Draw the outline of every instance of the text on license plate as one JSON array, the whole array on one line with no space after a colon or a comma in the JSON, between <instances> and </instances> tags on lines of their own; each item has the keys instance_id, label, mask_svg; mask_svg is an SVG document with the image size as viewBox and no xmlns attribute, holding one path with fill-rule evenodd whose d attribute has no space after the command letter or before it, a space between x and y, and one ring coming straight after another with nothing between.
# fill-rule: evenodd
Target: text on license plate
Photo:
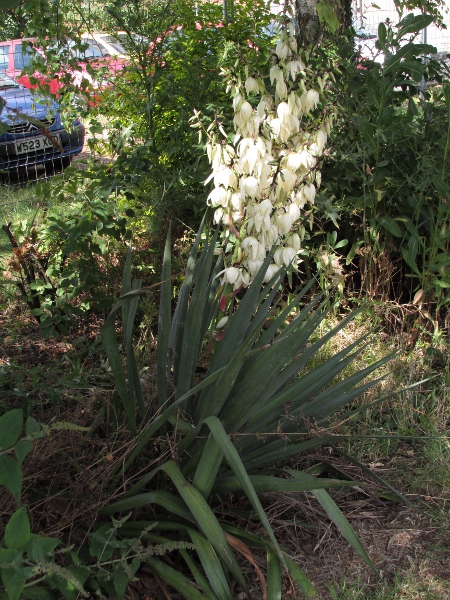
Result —
<instances>
[{"instance_id":1,"label":"text on license plate","mask_svg":"<svg viewBox=\"0 0 450 600\"><path fill-rule=\"evenodd\" d=\"M44 136L40 136L29 139L25 139L19 142L16 142L15 145L16 154L21 154L28 153L33 151L37 151L44 150L48 148L54 148L54 146L48 138ZM61 145L61 139L59 134L52 134L53 140Z\"/></svg>"}]
</instances>

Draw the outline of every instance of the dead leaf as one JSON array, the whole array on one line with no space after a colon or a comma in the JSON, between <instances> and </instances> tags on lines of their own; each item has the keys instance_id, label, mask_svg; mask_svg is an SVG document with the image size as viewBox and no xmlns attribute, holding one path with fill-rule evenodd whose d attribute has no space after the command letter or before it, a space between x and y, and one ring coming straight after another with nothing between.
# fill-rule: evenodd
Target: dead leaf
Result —
<instances>
[{"instance_id":1,"label":"dead leaf","mask_svg":"<svg viewBox=\"0 0 450 600\"><path fill-rule=\"evenodd\" d=\"M237 538L227 533L225 533L228 542L232 548L233 548L247 560L254 568L257 574L259 580L262 593L263 597L263 600L267 600L267 591L266 582L264 576L262 572L259 568L249 547Z\"/></svg>"}]
</instances>

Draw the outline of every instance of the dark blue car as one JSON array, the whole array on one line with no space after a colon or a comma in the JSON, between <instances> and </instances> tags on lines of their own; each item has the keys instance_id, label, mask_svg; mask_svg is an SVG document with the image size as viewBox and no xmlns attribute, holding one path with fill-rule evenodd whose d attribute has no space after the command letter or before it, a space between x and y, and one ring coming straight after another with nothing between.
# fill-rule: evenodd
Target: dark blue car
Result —
<instances>
[{"instance_id":1,"label":"dark blue car","mask_svg":"<svg viewBox=\"0 0 450 600\"><path fill-rule=\"evenodd\" d=\"M58 105L55 103L49 107L37 103L29 90L6 75L0 72L0 104L3 108L0 113L0 171L10 171L55 161L70 162L70 158L80 153L84 144L85 130L79 119L73 122L70 129L65 128L58 113Z\"/></svg>"}]
</instances>

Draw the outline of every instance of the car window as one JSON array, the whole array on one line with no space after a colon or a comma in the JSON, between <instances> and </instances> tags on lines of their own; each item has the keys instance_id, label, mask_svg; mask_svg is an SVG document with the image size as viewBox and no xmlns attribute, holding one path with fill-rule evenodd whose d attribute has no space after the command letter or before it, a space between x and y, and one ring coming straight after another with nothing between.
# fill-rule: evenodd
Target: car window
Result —
<instances>
[{"instance_id":1,"label":"car window","mask_svg":"<svg viewBox=\"0 0 450 600\"><path fill-rule=\"evenodd\" d=\"M23 86L21 86L11 78L4 73L0 73L0 90L2 90L10 88L19 88Z\"/></svg>"},{"instance_id":2,"label":"car window","mask_svg":"<svg viewBox=\"0 0 450 600\"><path fill-rule=\"evenodd\" d=\"M8 69L9 63L9 54L10 46L0 46L0 71L4 71Z\"/></svg>"},{"instance_id":3,"label":"car window","mask_svg":"<svg viewBox=\"0 0 450 600\"><path fill-rule=\"evenodd\" d=\"M77 57L83 59L102 57L104 53L103 53L101 48L97 42L92 39L88 38L82 40L82 44L88 44L88 49L81 51L77 50L76 53Z\"/></svg>"},{"instance_id":4,"label":"car window","mask_svg":"<svg viewBox=\"0 0 450 600\"><path fill-rule=\"evenodd\" d=\"M15 45L14 50L14 66L15 70L21 70L25 67L29 66L33 58L33 51L28 47L24 49L20 44L19 45Z\"/></svg>"},{"instance_id":5,"label":"car window","mask_svg":"<svg viewBox=\"0 0 450 600\"><path fill-rule=\"evenodd\" d=\"M102 37L106 42L112 46L119 54L126 54L127 51L122 43L112 36L108 35L106 35ZM124 43L128 43L129 45L129 40L128 40L125 35ZM118 36L121 37L123 36Z\"/></svg>"}]
</instances>

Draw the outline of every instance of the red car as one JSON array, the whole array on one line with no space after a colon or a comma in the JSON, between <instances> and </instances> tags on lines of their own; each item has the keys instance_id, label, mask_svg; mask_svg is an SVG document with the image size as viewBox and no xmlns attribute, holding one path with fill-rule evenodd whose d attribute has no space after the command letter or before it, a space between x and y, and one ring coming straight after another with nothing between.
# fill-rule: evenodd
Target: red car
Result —
<instances>
[{"instance_id":1,"label":"red car","mask_svg":"<svg viewBox=\"0 0 450 600\"><path fill-rule=\"evenodd\" d=\"M122 70L126 61L120 58L106 55L98 43L92 39L82 39L83 50L79 50L72 40L68 40L65 46L58 48L57 53L61 55L61 75L47 76L36 72L35 77L41 86L46 86L51 93L58 96L64 84L64 74L69 73L70 83L79 89L83 87L90 87L97 89L108 85L110 78ZM34 46L34 39L27 39L19 39L0 42L0 72L4 73L28 88L36 88L39 84L31 82L29 74L22 71L29 66L38 53L45 58L44 50ZM94 71L105 70L99 77L100 81L96 81L89 72L90 66ZM67 59L77 59L77 68L73 69L67 66Z\"/></svg>"}]
</instances>

